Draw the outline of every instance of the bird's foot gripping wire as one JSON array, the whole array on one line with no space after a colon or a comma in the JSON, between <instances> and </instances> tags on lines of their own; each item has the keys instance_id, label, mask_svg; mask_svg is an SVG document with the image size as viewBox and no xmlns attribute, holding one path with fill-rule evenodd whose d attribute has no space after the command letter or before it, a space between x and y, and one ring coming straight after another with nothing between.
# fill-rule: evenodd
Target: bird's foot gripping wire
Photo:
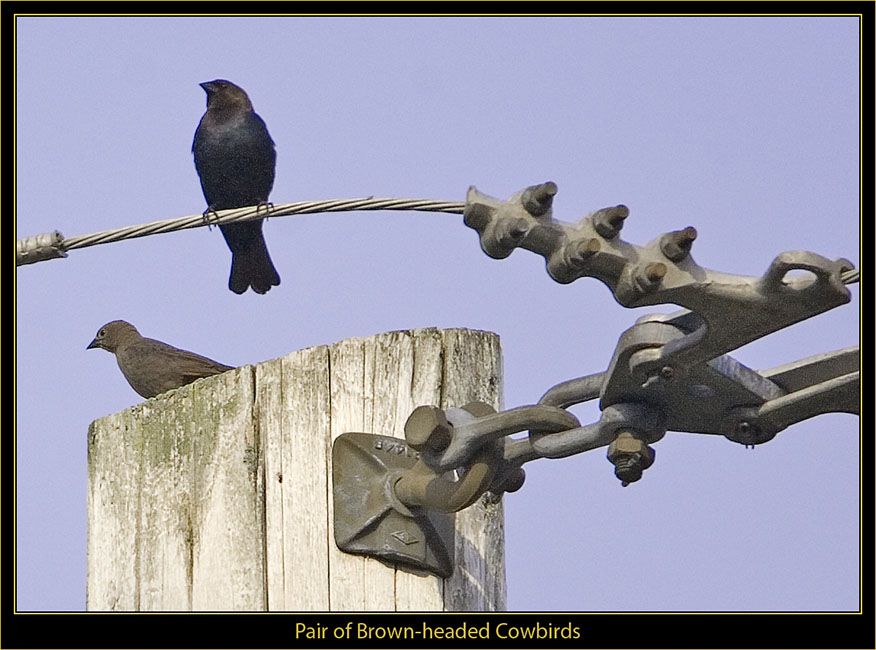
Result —
<instances>
[{"instance_id":1,"label":"bird's foot gripping wire","mask_svg":"<svg viewBox=\"0 0 876 650\"><path fill-rule=\"evenodd\" d=\"M202 214L202 220L205 225L207 225L209 230L212 230L212 225L218 222L219 216L217 211L211 204Z\"/></svg>"},{"instance_id":2,"label":"bird's foot gripping wire","mask_svg":"<svg viewBox=\"0 0 876 650\"><path fill-rule=\"evenodd\" d=\"M274 204L269 201L265 200L260 202L256 205L256 214L259 214L262 209L266 210L265 211L265 217L267 218L272 210L273 210Z\"/></svg>"}]
</instances>

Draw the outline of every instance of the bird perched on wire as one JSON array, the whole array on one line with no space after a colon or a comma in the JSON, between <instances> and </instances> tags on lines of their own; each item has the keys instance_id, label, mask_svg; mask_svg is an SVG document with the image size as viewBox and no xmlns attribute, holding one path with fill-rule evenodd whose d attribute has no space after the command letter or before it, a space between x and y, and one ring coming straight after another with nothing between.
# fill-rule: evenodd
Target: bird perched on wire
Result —
<instances>
[{"instance_id":1,"label":"bird perched on wire","mask_svg":"<svg viewBox=\"0 0 876 650\"><path fill-rule=\"evenodd\" d=\"M245 91L231 82L221 79L199 84L207 93L207 109L196 130L192 148L196 168L208 207L204 214L214 211L252 206L266 205L274 182L276 155L274 143L268 132L265 122L253 110L252 104ZM257 294L264 294L273 286L280 285L280 278L270 258L262 232L263 219L219 226L233 257L228 288L235 293L241 294L251 287Z\"/></svg>"},{"instance_id":2,"label":"bird perched on wire","mask_svg":"<svg viewBox=\"0 0 876 650\"><path fill-rule=\"evenodd\" d=\"M159 341L142 337L134 326L122 320L116 320L103 325L86 349L101 348L114 354L120 369L132 388L144 398L149 398L190 383L198 379L222 373L233 368L194 353L179 349Z\"/></svg>"}]
</instances>

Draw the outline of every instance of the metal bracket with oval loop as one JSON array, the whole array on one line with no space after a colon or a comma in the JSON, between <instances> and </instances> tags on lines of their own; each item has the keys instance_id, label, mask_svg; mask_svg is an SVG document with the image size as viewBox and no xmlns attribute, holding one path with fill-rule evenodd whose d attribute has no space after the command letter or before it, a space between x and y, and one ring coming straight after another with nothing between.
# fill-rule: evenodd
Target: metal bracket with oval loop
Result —
<instances>
[{"instance_id":1,"label":"metal bracket with oval loop","mask_svg":"<svg viewBox=\"0 0 876 650\"><path fill-rule=\"evenodd\" d=\"M454 515L419 507L408 507L395 496L394 484L417 464L419 454L401 439L379 435L352 432L343 434L334 441L332 451L334 534L337 546L344 552L368 555L392 563L398 563L446 577L452 574L454 566Z\"/></svg>"},{"instance_id":2,"label":"metal bracket with oval loop","mask_svg":"<svg viewBox=\"0 0 876 650\"><path fill-rule=\"evenodd\" d=\"M462 408L445 411L431 406L418 407L409 418L405 427L406 440L368 433L344 433L335 440L332 451L335 544L345 552L368 555L386 561L428 571L442 577L450 577L454 567L454 513L469 506L488 490L502 459L501 441L482 439L470 458L457 468L435 468L425 460L424 455L442 449L453 437L454 425L461 426L481 416L495 413L487 404L474 403Z\"/></svg>"}]
</instances>

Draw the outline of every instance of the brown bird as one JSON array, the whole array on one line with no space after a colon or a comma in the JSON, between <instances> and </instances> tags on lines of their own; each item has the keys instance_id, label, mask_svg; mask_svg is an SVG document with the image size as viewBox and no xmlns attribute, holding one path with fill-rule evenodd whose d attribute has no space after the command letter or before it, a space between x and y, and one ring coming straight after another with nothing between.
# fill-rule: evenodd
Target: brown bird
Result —
<instances>
[{"instance_id":1,"label":"brown bird","mask_svg":"<svg viewBox=\"0 0 876 650\"><path fill-rule=\"evenodd\" d=\"M208 207L204 214L214 211L266 204L274 182L276 155L273 141L262 118L253 111L252 103L244 90L229 81L220 79L200 84L207 94L207 109L196 130L192 148L196 168ZM280 278L270 258L262 232L263 219L219 226L232 253L232 264L229 283L230 291L241 294L251 287L257 294L264 294L273 286L280 285Z\"/></svg>"},{"instance_id":2,"label":"brown bird","mask_svg":"<svg viewBox=\"0 0 876 650\"><path fill-rule=\"evenodd\" d=\"M116 320L103 325L86 349L101 348L115 354L118 365L131 387L144 398L149 398L190 383L198 379L222 373L233 368L194 353L179 349L156 340L142 337L134 326L122 320Z\"/></svg>"}]
</instances>

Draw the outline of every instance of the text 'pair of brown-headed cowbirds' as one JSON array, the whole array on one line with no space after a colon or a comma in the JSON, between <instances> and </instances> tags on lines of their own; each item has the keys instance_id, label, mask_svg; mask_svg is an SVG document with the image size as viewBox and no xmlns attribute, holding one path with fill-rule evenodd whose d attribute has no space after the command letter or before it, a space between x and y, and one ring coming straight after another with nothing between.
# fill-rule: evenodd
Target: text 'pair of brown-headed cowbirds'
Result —
<instances>
[{"instance_id":1,"label":"text 'pair of brown-headed cowbirds'","mask_svg":"<svg viewBox=\"0 0 876 650\"><path fill-rule=\"evenodd\" d=\"M207 109L196 130L192 148L195 164L208 207L204 214L215 211L268 204L268 198L274 182L276 156L274 143L263 120L253 110L252 104L244 90L229 81L220 79L200 84L207 94ZM270 258L262 232L263 219L220 225L220 229L233 255L228 289L242 295L250 286L257 294L264 294L273 286L280 285L280 278Z\"/></svg>"},{"instance_id":2,"label":"text 'pair of brown-headed cowbirds'","mask_svg":"<svg viewBox=\"0 0 876 650\"><path fill-rule=\"evenodd\" d=\"M114 354L120 369L130 385L142 397L149 398L190 383L198 379L222 373L234 368L194 353L179 349L159 341L141 336L134 326L122 320L115 320L101 327L86 349L101 348Z\"/></svg>"}]
</instances>

